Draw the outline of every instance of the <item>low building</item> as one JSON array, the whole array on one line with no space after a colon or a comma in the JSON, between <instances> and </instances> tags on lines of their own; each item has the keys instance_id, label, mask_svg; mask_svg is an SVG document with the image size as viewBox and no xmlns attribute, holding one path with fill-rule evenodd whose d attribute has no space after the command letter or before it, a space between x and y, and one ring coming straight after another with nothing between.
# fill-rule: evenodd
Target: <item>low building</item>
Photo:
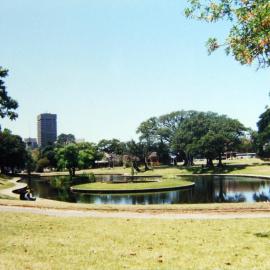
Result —
<instances>
[{"instance_id":1,"label":"low building","mask_svg":"<svg viewBox=\"0 0 270 270\"><path fill-rule=\"evenodd\" d=\"M35 138L25 138L24 141L26 145L26 148L32 150L30 149L34 149L38 147L37 139Z\"/></svg>"}]
</instances>

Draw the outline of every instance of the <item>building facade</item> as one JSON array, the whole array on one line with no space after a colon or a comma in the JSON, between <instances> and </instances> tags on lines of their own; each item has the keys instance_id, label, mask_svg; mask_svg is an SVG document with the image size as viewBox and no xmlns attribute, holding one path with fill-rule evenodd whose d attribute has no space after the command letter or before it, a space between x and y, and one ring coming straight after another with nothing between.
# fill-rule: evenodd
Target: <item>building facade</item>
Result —
<instances>
[{"instance_id":1,"label":"building facade","mask_svg":"<svg viewBox=\"0 0 270 270\"><path fill-rule=\"evenodd\" d=\"M26 149L30 149L30 150L34 149L38 147L37 139L36 138L32 138L28 137L30 138L25 138L24 141L26 145Z\"/></svg>"},{"instance_id":2,"label":"building facade","mask_svg":"<svg viewBox=\"0 0 270 270\"><path fill-rule=\"evenodd\" d=\"M44 147L48 145L49 144L53 144L57 139L57 116L58 115L54 114L44 113L46 114L42 114L38 115L37 120L38 143L38 144L40 147Z\"/></svg>"}]
</instances>

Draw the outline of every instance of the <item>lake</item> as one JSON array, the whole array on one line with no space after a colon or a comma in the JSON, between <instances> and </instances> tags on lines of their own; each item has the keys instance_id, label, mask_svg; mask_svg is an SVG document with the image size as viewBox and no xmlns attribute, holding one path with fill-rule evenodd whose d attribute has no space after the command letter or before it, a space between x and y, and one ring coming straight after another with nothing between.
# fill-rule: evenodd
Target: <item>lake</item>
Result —
<instances>
[{"instance_id":1,"label":"lake","mask_svg":"<svg viewBox=\"0 0 270 270\"><path fill-rule=\"evenodd\" d=\"M144 205L153 204L172 204L195 203L210 203L233 202L253 202L270 201L270 181L265 179L246 177L224 176L196 176L191 176L181 178L194 182L195 182L195 187L182 190L163 192L148 193L128 194L94 194L74 193L70 191L68 184L66 185L53 184L52 178L45 177L26 179L23 181L27 182L36 197L68 202L79 203L102 204L140 204ZM97 181L111 181L116 179L120 176L97 176Z\"/></svg>"}]
</instances>

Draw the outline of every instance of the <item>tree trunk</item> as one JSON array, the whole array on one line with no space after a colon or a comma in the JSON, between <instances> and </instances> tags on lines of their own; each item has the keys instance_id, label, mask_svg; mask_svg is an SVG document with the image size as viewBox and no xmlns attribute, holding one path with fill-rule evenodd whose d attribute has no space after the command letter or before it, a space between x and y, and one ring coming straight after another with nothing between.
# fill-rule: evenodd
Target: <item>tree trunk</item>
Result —
<instances>
[{"instance_id":1,"label":"tree trunk","mask_svg":"<svg viewBox=\"0 0 270 270\"><path fill-rule=\"evenodd\" d=\"M207 165L205 165L209 168L213 168L214 166L212 158L207 158Z\"/></svg>"},{"instance_id":2,"label":"tree trunk","mask_svg":"<svg viewBox=\"0 0 270 270\"><path fill-rule=\"evenodd\" d=\"M185 155L184 159L184 163L183 166L194 166L193 157L192 156L188 154L189 155Z\"/></svg>"},{"instance_id":3,"label":"tree trunk","mask_svg":"<svg viewBox=\"0 0 270 270\"><path fill-rule=\"evenodd\" d=\"M134 169L138 172L142 172L141 171L138 166L138 163L135 161L134 160L133 165Z\"/></svg>"},{"instance_id":4,"label":"tree trunk","mask_svg":"<svg viewBox=\"0 0 270 270\"><path fill-rule=\"evenodd\" d=\"M192 155L191 157L190 155L190 165L193 166L195 165L193 161L194 160Z\"/></svg>"},{"instance_id":5,"label":"tree trunk","mask_svg":"<svg viewBox=\"0 0 270 270\"><path fill-rule=\"evenodd\" d=\"M222 160L222 156L223 155L219 154L219 161L217 167L223 167Z\"/></svg>"},{"instance_id":6,"label":"tree trunk","mask_svg":"<svg viewBox=\"0 0 270 270\"><path fill-rule=\"evenodd\" d=\"M150 170L147 163L147 158L145 157L144 161L145 171L146 171Z\"/></svg>"}]
</instances>

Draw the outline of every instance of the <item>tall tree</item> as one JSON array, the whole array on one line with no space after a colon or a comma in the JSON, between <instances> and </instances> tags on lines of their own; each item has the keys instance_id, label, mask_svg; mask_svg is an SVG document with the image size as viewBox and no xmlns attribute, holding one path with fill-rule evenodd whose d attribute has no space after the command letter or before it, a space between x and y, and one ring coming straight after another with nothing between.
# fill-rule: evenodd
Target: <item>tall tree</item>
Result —
<instances>
[{"instance_id":1,"label":"tall tree","mask_svg":"<svg viewBox=\"0 0 270 270\"><path fill-rule=\"evenodd\" d=\"M79 150L76 144L70 144L58 149L57 155L58 165L59 169L68 169L69 173L71 177L75 176L75 172L77 167L78 167L79 161Z\"/></svg>"},{"instance_id":2,"label":"tall tree","mask_svg":"<svg viewBox=\"0 0 270 270\"><path fill-rule=\"evenodd\" d=\"M55 145L50 144L41 149L41 158L49 161L49 164L46 166L51 168L56 168L57 166L57 160L56 156L57 148L56 149ZM43 159L43 164L45 163Z\"/></svg>"},{"instance_id":3,"label":"tall tree","mask_svg":"<svg viewBox=\"0 0 270 270\"><path fill-rule=\"evenodd\" d=\"M57 143L60 145L66 145L71 143L75 143L75 136L72 134L62 134L64 133L60 134L57 138Z\"/></svg>"},{"instance_id":4,"label":"tall tree","mask_svg":"<svg viewBox=\"0 0 270 270\"><path fill-rule=\"evenodd\" d=\"M149 170L147 159L151 151L153 151L153 147L159 138L157 131L158 129L158 120L156 117L152 117L146 121L142 122L138 128L136 132L136 133L140 134L140 137L139 137L142 150L143 150L143 161L144 159L145 170Z\"/></svg>"},{"instance_id":5,"label":"tall tree","mask_svg":"<svg viewBox=\"0 0 270 270\"><path fill-rule=\"evenodd\" d=\"M5 83L3 79L7 77L8 75L8 71L7 69L3 69L0 65L0 118L4 118L7 117L11 119L12 120L16 119L18 116L16 112L14 111L17 109L18 105L17 101L16 101L9 96L8 95L6 88Z\"/></svg>"},{"instance_id":6,"label":"tall tree","mask_svg":"<svg viewBox=\"0 0 270 270\"><path fill-rule=\"evenodd\" d=\"M117 139L113 139L109 140L105 139L103 139L98 143L97 147L99 151L107 153L113 153L118 155L122 155L125 151L125 143L124 143Z\"/></svg>"},{"instance_id":7,"label":"tall tree","mask_svg":"<svg viewBox=\"0 0 270 270\"><path fill-rule=\"evenodd\" d=\"M208 166L213 166L213 159L218 157L220 167L222 164L222 155L224 152L234 150L241 141L242 136L244 136L245 127L237 120L231 119L226 116L217 114L212 112L195 112L186 118L175 134L174 139L174 147L184 150L186 156L191 156L206 157Z\"/></svg>"},{"instance_id":8,"label":"tall tree","mask_svg":"<svg viewBox=\"0 0 270 270\"><path fill-rule=\"evenodd\" d=\"M79 169L87 169L91 167L91 168L95 166L95 161L101 158L102 156L103 155L99 153L97 147L94 143L81 143L77 145L79 151L78 158L78 165Z\"/></svg>"},{"instance_id":9,"label":"tall tree","mask_svg":"<svg viewBox=\"0 0 270 270\"><path fill-rule=\"evenodd\" d=\"M255 135L255 143L257 147L258 154L263 157L269 157L270 155L270 108L267 108L266 111L259 116L259 120L257 124L258 128L258 132L256 137Z\"/></svg>"},{"instance_id":10,"label":"tall tree","mask_svg":"<svg viewBox=\"0 0 270 270\"><path fill-rule=\"evenodd\" d=\"M220 43L216 38L209 38L207 44L209 54L224 45L227 54L231 54L238 61L243 65L250 64L255 61L258 63L258 67L270 67L270 4L269 0L190 0L186 0L189 2L189 6L185 11L185 15L190 18L194 18L202 21L211 22L216 22L222 20L227 20L231 24L231 28L226 39Z\"/></svg>"},{"instance_id":11,"label":"tall tree","mask_svg":"<svg viewBox=\"0 0 270 270\"><path fill-rule=\"evenodd\" d=\"M23 169L25 165L25 163L27 159L27 152L25 148L25 144L20 136L14 135L8 130L6 129L2 132L0 132L0 168L2 172L2 173L6 173L8 171L12 171L12 173L14 173L16 168L17 169Z\"/></svg>"}]
</instances>

